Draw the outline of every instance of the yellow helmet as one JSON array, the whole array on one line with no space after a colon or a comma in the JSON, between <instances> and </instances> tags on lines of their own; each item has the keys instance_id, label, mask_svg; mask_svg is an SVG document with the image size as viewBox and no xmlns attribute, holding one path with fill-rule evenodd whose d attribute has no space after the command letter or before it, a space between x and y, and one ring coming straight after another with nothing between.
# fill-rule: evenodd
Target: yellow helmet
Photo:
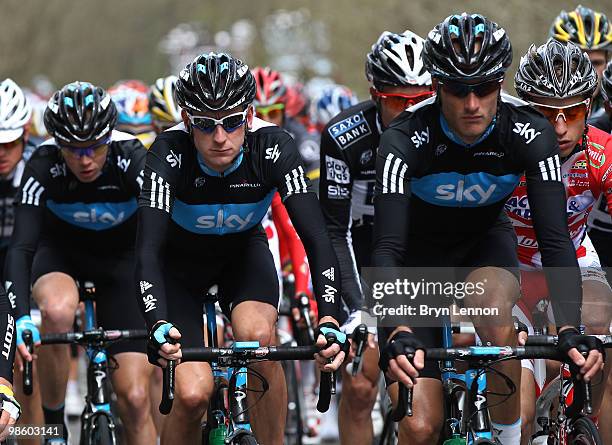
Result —
<instances>
[{"instance_id":1,"label":"yellow helmet","mask_svg":"<svg viewBox=\"0 0 612 445\"><path fill-rule=\"evenodd\" d=\"M606 15L583 6L579 5L575 10L568 12L563 10L554 21L550 29L550 36L561 41L570 41L578 45L582 50L612 50L612 27Z\"/></svg>"},{"instance_id":2,"label":"yellow helmet","mask_svg":"<svg viewBox=\"0 0 612 445\"><path fill-rule=\"evenodd\" d=\"M166 77L158 78L150 88L150 96L149 101L150 111L153 117L153 121L161 127L165 127L172 126L182 121L181 114L181 110L175 100L175 95L177 76L172 75Z\"/></svg>"}]
</instances>

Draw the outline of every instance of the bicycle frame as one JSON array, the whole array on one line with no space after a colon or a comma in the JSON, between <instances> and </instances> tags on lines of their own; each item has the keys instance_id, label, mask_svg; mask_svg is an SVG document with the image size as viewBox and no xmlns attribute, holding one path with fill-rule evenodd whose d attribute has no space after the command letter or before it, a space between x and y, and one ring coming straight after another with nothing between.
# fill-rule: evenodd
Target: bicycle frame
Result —
<instances>
[{"instance_id":1,"label":"bicycle frame","mask_svg":"<svg viewBox=\"0 0 612 445\"><path fill-rule=\"evenodd\" d=\"M208 419L212 420L212 429L224 424L227 428L227 438L229 439L245 431L251 434L252 430L247 410L247 367L242 367L237 369L231 367L223 368L214 360L211 364L215 388L214 394L208 409ZM207 327L207 346L218 348L216 314L214 301L205 301L204 305ZM235 342L234 349L255 349L259 347L259 342ZM229 400L229 407L226 405Z\"/></svg>"},{"instance_id":2,"label":"bicycle frame","mask_svg":"<svg viewBox=\"0 0 612 445\"><path fill-rule=\"evenodd\" d=\"M458 381L465 383L465 396L461 419L454 418L446 419L452 431L460 424L461 434L467 437L467 445L472 444L475 439L480 438L492 439L491 423L488 410L486 410L487 402L486 390L487 386L486 379L486 374L478 369L469 369L464 373L457 373L453 360L443 360L442 381L448 408L452 407L452 396ZM452 348L452 330L449 324L445 323L443 330L443 348ZM461 414L459 406L457 412L451 414Z\"/></svg>"},{"instance_id":3,"label":"bicycle frame","mask_svg":"<svg viewBox=\"0 0 612 445\"><path fill-rule=\"evenodd\" d=\"M110 394L107 371L108 367L108 358L105 349L88 346L86 352L88 358L87 379L87 391L85 407L81 416L81 443L87 443L84 441L91 437L92 430L95 418L99 416L106 416L108 421L114 443L116 444L114 415L111 413L110 400ZM96 328L96 319L93 298L88 296L84 298L85 312L85 330L91 330Z\"/></svg>"}]
</instances>

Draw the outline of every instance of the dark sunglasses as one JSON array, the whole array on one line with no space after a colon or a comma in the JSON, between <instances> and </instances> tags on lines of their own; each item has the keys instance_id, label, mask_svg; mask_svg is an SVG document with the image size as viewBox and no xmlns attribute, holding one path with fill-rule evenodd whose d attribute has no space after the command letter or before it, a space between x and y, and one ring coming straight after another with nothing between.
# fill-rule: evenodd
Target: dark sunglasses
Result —
<instances>
[{"instance_id":1,"label":"dark sunglasses","mask_svg":"<svg viewBox=\"0 0 612 445\"><path fill-rule=\"evenodd\" d=\"M208 134L213 132L217 125L221 125L226 132L230 133L235 131L245 123L248 111L248 107L246 110L226 116L221 119L217 119L210 117L188 115L190 122L201 131Z\"/></svg>"},{"instance_id":2,"label":"dark sunglasses","mask_svg":"<svg viewBox=\"0 0 612 445\"><path fill-rule=\"evenodd\" d=\"M503 80L504 79L497 79L489 81L474 84L470 84L445 80L446 81L439 81L439 83L446 92L456 97L463 98L467 97L472 92L478 97L484 97L498 90Z\"/></svg>"},{"instance_id":3,"label":"dark sunglasses","mask_svg":"<svg viewBox=\"0 0 612 445\"><path fill-rule=\"evenodd\" d=\"M110 135L108 137L98 142L88 146L84 147L79 147L68 145L58 144L63 151L63 152L75 158L80 158L85 156L92 157L101 153L107 147L111 140Z\"/></svg>"}]
</instances>

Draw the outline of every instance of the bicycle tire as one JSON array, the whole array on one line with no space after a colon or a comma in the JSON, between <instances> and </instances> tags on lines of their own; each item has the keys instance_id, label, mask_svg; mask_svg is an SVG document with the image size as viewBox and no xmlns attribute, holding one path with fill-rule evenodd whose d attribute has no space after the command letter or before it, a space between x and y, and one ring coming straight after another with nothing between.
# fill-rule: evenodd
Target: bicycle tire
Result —
<instances>
[{"instance_id":1,"label":"bicycle tire","mask_svg":"<svg viewBox=\"0 0 612 445\"><path fill-rule=\"evenodd\" d=\"M239 439L235 444L236 445L259 445L257 441L253 435L249 434L242 434Z\"/></svg>"},{"instance_id":2,"label":"bicycle tire","mask_svg":"<svg viewBox=\"0 0 612 445\"><path fill-rule=\"evenodd\" d=\"M572 421L571 426L571 430L568 434L568 445L604 445L597 428L591 418L582 416Z\"/></svg>"},{"instance_id":3,"label":"bicycle tire","mask_svg":"<svg viewBox=\"0 0 612 445\"><path fill-rule=\"evenodd\" d=\"M285 428L285 439L286 443L297 445L302 445L302 437L304 433L304 423L302 418L303 402L299 392L303 390L297 376L295 361L286 361L281 363L284 371L288 393L288 403L287 418Z\"/></svg>"},{"instance_id":4,"label":"bicycle tire","mask_svg":"<svg viewBox=\"0 0 612 445\"><path fill-rule=\"evenodd\" d=\"M93 422L93 426L91 430L91 439L90 443L93 445L116 445L116 442L114 434L110 426L109 419L106 415L99 415L94 418Z\"/></svg>"}]
</instances>

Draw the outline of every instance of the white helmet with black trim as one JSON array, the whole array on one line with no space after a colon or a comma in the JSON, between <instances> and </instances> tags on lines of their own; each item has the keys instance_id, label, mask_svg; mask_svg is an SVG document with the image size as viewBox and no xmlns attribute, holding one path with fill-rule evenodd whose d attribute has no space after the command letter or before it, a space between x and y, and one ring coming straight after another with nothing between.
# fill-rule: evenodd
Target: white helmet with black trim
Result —
<instances>
[{"instance_id":1,"label":"white helmet with black trim","mask_svg":"<svg viewBox=\"0 0 612 445\"><path fill-rule=\"evenodd\" d=\"M382 33L366 57L366 78L378 89L384 86L420 86L431 85L431 77L424 65L422 56L424 41L421 37L406 29L405 33L399 34L386 31Z\"/></svg>"},{"instance_id":2,"label":"white helmet with black trim","mask_svg":"<svg viewBox=\"0 0 612 445\"><path fill-rule=\"evenodd\" d=\"M0 82L0 143L5 143L12 142L21 137L24 132L24 127L29 123L32 111L31 107L22 89L12 80L8 78Z\"/></svg>"}]
</instances>

